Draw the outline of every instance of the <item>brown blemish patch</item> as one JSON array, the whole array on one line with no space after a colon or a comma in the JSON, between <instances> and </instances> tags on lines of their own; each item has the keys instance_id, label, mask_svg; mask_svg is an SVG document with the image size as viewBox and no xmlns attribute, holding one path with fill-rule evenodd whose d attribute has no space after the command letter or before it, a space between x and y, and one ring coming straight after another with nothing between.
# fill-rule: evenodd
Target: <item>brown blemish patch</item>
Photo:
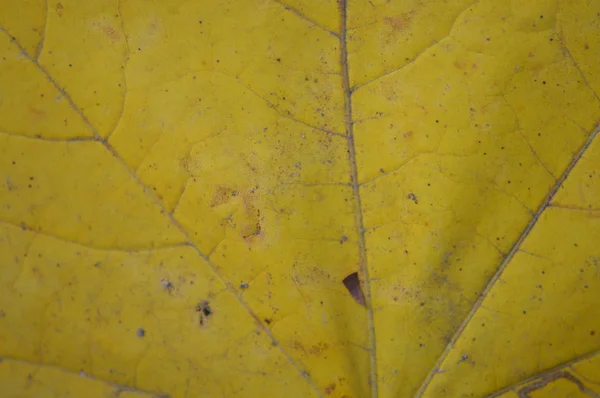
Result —
<instances>
[{"instance_id":1,"label":"brown blemish patch","mask_svg":"<svg viewBox=\"0 0 600 398\"><path fill-rule=\"evenodd\" d=\"M234 189L222 186L219 186L213 195L212 201L209 206L214 207L225 204L225 203L229 202L232 197L237 195L237 193Z\"/></svg>"},{"instance_id":2,"label":"brown blemish patch","mask_svg":"<svg viewBox=\"0 0 600 398\"><path fill-rule=\"evenodd\" d=\"M453 64L457 69L462 70L466 69L466 63L462 60L458 60L460 59L456 60L455 61Z\"/></svg>"},{"instance_id":3,"label":"brown blemish patch","mask_svg":"<svg viewBox=\"0 0 600 398\"><path fill-rule=\"evenodd\" d=\"M254 239L254 238L262 236L261 235L262 229L260 221L260 219L256 224L247 226L245 227L243 232L242 232L244 240L248 243L251 243Z\"/></svg>"},{"instance_id":4,"label":"brown blemish patch","mask_svg":"<svg viewBox=\"0 0 600 398\"><path fill-rule=\"evenodd\" d=\"M103 24L101 27L101 29L105 35L109 38L110 41L114 43L120 41L121 39L121 34L118 30L113 27L109 25Z\"/></svg>"},{"instance_id":5,"label":"brown blemish patch","mask_svg":"<svg viewBox=\"0 0 600 398\"><path fill-rule=\"evenodd\" d=\"M404 13L398 16L394 17L383 17L384 22L398 32L402 32L406 30L410 27L414 13L414 11Z\"/></svg>"},{"instance_id":6,"label":"brown blemish patch","mask_svg":"<svg viewBox=\"0 0 600 398\"><path fill-rule=\"evenodd\" d=\"M325 388L325 394L327 395L331 395L331 394L335 389L337 384L333 383L331 384Z\"/></svg>"},{"instance_id":7,"label":"brown blemish patch","mask_svg":"<svg viewBox=\"0 0 600 398\"><path fill-rule=\"evenodd\" d=\"M221 226L235 229L244 240L249 244L254 243L264 235L264 229L262 223L262 216L261 211L255 203L257 198L254 193L258 187L253 188L248 191L243 191L224 186L219 186L214 193L210 203L211 208L226 205L232 206L230 215L222 219Z\"/></svg>"},{"instance_id":8,"label":"brown blemish patch","mask_svg":"<svg viewBox=\"0 0 600 398\"><path fill-rule=\"evenodd\" d=\"M34 114L37 118L46 118L46 113L43 111L33 106L29 106L29 109L33 115Z\"/></svg>"},{"instance_id":9,"label":"brown blemish patch","mask_svg":"<svg viewBox=\"0 0 600 398\"><path fill-rule=\"evenodd\" d=\"M296 340L295 339L292 343L292 348L293 348L297 350L302 351L307 354L315 355L319 355L321 354L329 348L329 344L325 342L321 342L317 344L313 345L309 347L305 347L302 343Z\"/></svg>"},{"instance_id":10,"label":"brown blemish patch","mask_svg":"<svg viewBox=\"0 0 600 398\"><path fill-rule=\"evenodd\" d=\"M243 195L243 200L245 212L247 216L247 221L243 227L241 231L243 239L248 243L253 243L257 239L263 236L262 220L261 215L261 211L256 206L253 202L253 197L250 195Z\"/></svg>"}]
</instances>

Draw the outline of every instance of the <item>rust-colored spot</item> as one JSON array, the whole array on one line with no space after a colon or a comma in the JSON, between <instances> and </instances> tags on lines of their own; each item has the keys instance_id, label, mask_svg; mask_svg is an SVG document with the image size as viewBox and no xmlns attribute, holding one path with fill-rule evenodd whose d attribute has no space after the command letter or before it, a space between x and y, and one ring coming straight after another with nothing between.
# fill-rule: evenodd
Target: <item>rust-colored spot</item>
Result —
<instances>
[{"instance_id":1,"label":"rust-colored spot","mask_svg":"<svg viewBox=\"0 0 600 398\"><path fill-rule=\"evenodd\" d=\"M308 347L301 343L300 341L295 340L291 342L291 347L296 350L302 351L306 354L315 355L321 356L323 352L329 349L329 344L325 342L320 342Z\"/></svg>"},{"instance_id":2,"label":"rust-colored spot","mask_svg":"<svg viewBox=\"0 0 600 398\"><path fill-rule=\"evenodd\" d=\"M113 27L109 25L104 24L100 27L104 33L113 43L117 42L121 40L121 34L118 30Z\"/></svg>"},{"instance_id":3,"label":"rust-colored spot","mask_svg":"<svg viewBox=\"0 0 600 398\"><path fill-rule=\"evenodd\" d=\"M43 111L38 108L31 105L29 107L30 112L34 114L36 117L41 118L46 118L46 112Z\"/></svg>"},{"instance_id":4,"label":"rust-colored spot","mask_svg":"<svg viewBox=\"0 0 600 398\"><path fill-rule=\"evenodd\" d=\"M355 272L344 278L343 283L349 292L356 302L365 307L365 302L364 297L360 283L359 277L358 276L358 272Z\"/></svg>"},{"instance_id":5,"label":"rust-colored spot","mask_svg":"<svg viewBox=\"0 0 600 398\"><path fill-rule=\"evenodd\" d=\"M411 24L414 13L414 11L412 12L404 13L399 16L395 17L384 17L384 21L396 31L403 31L407 29Z\"/></svg>"},{"instance_id":6,"label":"rust-colored spot","mask_svg":"<svg viewBox=\"0 0 600 398\"><path fill-rule=\"evenodd\" d=\"M244 239L247 243L251 243L254 239L256 237L260 237L262 232L262 228L261 224L259 219L259 221L254 224L255 225L250 225L243 228L242 234Z\"/></svg>"},{"instance_id":7,"label":"rust-colored spot","mask_svg":"<svg viewBox=\"0 0 600 398\"><path fill-rule=\"evenodd\" d=\"M331 384L325 388L325 391L326 395L330 395L335 389L337 384L333 383Z\"/></svg>"},{"instance_id":8,"label":"rust-colored spot","mask_svg":"<svg viewBox=\"0 0 600 398\"><path fill-rule=\"evenodd\" d=\"M211 200L210 206L213 207L219 206L227 203L234 197L238 195L237 191L229 187L219 186L213 195L212 202Z\"/></svg>"},{"instance_id":9,"label":"rust-colored spot","mask_svg":"<svg viewBox=\"0 0 600 398\"><path fill-rule=\"evenodd\" d=\"M56 14L60 17L64 16L63 15L63 11L64 7L63 6L60 2L56 4L55 9Z\"/></svg>"}]
</instances>

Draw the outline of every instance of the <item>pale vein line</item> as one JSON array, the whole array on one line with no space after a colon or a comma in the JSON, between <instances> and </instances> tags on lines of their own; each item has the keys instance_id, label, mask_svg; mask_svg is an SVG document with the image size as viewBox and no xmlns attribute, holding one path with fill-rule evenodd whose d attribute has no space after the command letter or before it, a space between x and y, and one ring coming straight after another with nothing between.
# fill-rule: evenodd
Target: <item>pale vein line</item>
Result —
<instances>
[{"instance_id":1,"label":"pale vein line","mask_svg":"<svg viewBox=\"0 0 600 398\"><path fill-rule=\"evenodd\" d=\"M49 0L45 0L45 13L46 13L45 17L44 26L40 40L36 49L35 59L38 60L43 50L44 45L47 32L48 21L49 17Z\"/></svg>"},{"instance_id":2,"label":"pale vein line","mask_svg":"<svg viewBox=\"0 0 600 398\"><path fill-rule=\"evenodd\" d=\"M82 120L91 130L95 136L115 158L130 175L132 179L136 182L161 210L161 213L165 215L170 221L173 226L185 237L188 242L189 246L195 250L198 256L202 258L227 288L227 289L238 301L246 311L254 320L263 333L270 339L272 344L276 346L287 360L300 374L311 388L321 397L322 394L300 361L295 360L288 351L281 346L271 331L256 314L231 282L227 281L219 269L200 249L194 242L190 234L175 218L166 208L164 204L159 198L135 173L117 152L100 134L96 128L76 105L69 95L36 60L31 57L17 40L4 27L0 26L0 30L10 37L12 42L22 51L24 56L37 66L46 76L46 77L66 99L76 113L80 116Z\"/></svg>"},{"instance_id":3,"label":"pale vein line","mask_svg":"<svg viewBox=\"0 0 600 398\"><path fill-rule=\"evenodd\" d=\"M121 0L117 0L117 14L120 21L121 30L123 35L126 47L126 53L125 62L123 66L123 99L119 116L118 116L114 126L106 137L108 141L119 126L122 120L124 115L127 98L128 89L127 82L127 68L131 54L131 52L128 37L125 29L124 22L121 9Z\"/></svg>"},{"instance_id":4,"label":"pale vein line","mask_svg":"<svg viewBox=\"0 0 600 398\"><path fill-rule=\"evenodd\" d=\"M263 97L259 94L253 89L241 81L240 79L236 77L237 82L243 87L267 104L269 108L273 109L277 113L284 118L291 120L295 122L303 125L311 129L318 130L324 132L329 135L339 136L346 138L346 135L330 130L321 127L313 126L290 115L282 111L274 104L267 99Z\"/></svg>"},{"instance_id":5,"label":"pale vein line","mask_svg":"<svg viewBox=\"0 0 600 398\"><path fill-rule=\"evenodd\" d=\"M561 371L567 369L572 369L573 365L578 363L589 359L600 354L600 350L596 350L586 354L568 361L562 363L552 368L526 379L497 391L487 396L487 398L494 398L499 397L508 392L513 391L517 388L523 386L523 387L544 377L553 373Z\"/></svg>"},{"instance_id":6,"label":"pale vein line","mask_svg":"<svg viewBox=\"0 0 600 398\"><path fill-rule=\"evenodd\" d=\"M517 132L518 132L520 136L529 148L531 153L532 153L538 162L553 179L556 180L556 177L545 163L541 159L537 153L535 149L529 141L525 136L523 132L518 125Z\"/></svg>"},{"instance_id":7,"label":"pale vein line","mask_svg":"<svg viewBox=\"0 0 600 398\"><path fill-rule=\"evenodd\" d=\"M173 244L149 247L131 247L125 248L105 246L95 245L88 244L80 241L73 240L38 229L34 228L23 223L18 224L7 220L0 220L0 224L6 224L24 231L31 232L37 235L42 235L65 243L72 244L94 250L105 251L134 253L143 252L147 252L157 250L163 250L191 246L186 242L181 242Z\"/></svg>"},{"instance_id":8,"label":"pale vein line","mask_svg":"<svg viewBox=\"0 0 600 398\"><path fill-rule=\"evenodd\" d=\"M362 87L369 85L386 77L390 75L400 71L404 69L418 61L424 54L436 45L448 35L446 35L438 40L436 40L418 53L405 63L398 67L385 72L384 73L362 83L357 84L349 89L354 92Z\"/></svg>"},{"instance_id":9,"label":"pale vein line","mask_svg":"<svg viewBox=\"0 0 600 398\"><path fill-rule=\"evenodd\" d=\"M495 182L490 182L490 184L496 187L496 191L501 193L512 198L524 208L528 213L533 214L534 214L534 211L527 206L518 196L512 193L510 193L502 188Z\"/></svg>"},{"instance_id":10,"label":"pale vein line","mask_svg":"<svg viewBox=\"0 0 600 398\"><path fill-rule=\"evenodd\" d=\"M537 253L532 252L527 250L521 249L519 249L518 252L533 257L541 259L554 264L554 261L544 256Z\"/></svg>"},{"instance_id":11,"label":"pale vein line","mask_svg":"<svg viewBox=\"0 0 600 398\"><path fill-rule=\"evenodd\" d=\"M145 394L159 398L166 398L171 397L167 394L153 391L149 391L118 384L108 381L100 379L100 378L85 374L85 378L105 384L110 386L117 390L116 393L119 393L125 391ZM69 374L80 379L81 373L77 373L67 368L52 364L44 363L39 363L17 358L5 356L0 356L0 362L5 361L10 361L40 368L53 369L63 373Z\"/></svg>"},{"instance_id":12,"label":"pale vein line","mask_svg":"<svg viewBox=\"0 0 600 398\"><path fill-rule=\"evenodd\" d=\"M351 183L335 182L319 182L313 183L295 182L291 181L293 182L283 182L276 185L275 188L277 188L281 186L289 186L314 187L336 187L334 186L343 187L351 187L352 185Z\"/></svg>"},{"instance_id":13,"label":"pale vein line","mask_svg":"<svg viewBox=\"0 0 600 398\"><path fill-rule=\"evenodd\" d=\"M550 203L547 207L554 208L563 209L576 211L589 212L600 212L600 209L596 208L588 208L573 206Z\"/></svg>"},{"instance_id":14,"label":"pale vein line","mask_svg":"<svg viewBox=\"0 0 600 398\"><path fill-rule=\"evenodd\" d=\"M557 32L557 35L561 45L571 61L579 73L586 86L588 87L597 101L600 102L600 98L587 79L585 75L572 55L562 36L562 34Z\"/></svg>"},{"instance_id":15,"label":"pale vein line","mask_svg":"<svg viewBox=\"0 0 600 398\"><path fill-rule=\"evenodd\" d=\"M461 17L464 13L468 11L481 0L475 0L457 15L454 22L446 34L439 38L415 55L412 58L402 65L398 67L388 71L380 75L365 82L357 84L351 88L352 93L360 88L373 83L387 76L397 72L413 64L417 61L428 51L436 45L441 41L450 36L451 33L454 29L456 23Z\"/></svg>"},{"instance_id":16,"label":"pale vein line","mask_svg":"<svg viewBox=\"0 0 600 398\"><path fill-rule=\"evenodd\" d=\"M300 18L306 21L310 24L320 29L337 38L339 38L339 34L321 25L315 21L304 14L299 10L286 4L279 0L272 0L276 3L280 5L287 10L291 12Z\"/></svg>"},{"instance_id":17,"label":"pale vein line","mask_svg":"<svg viewBox=\"0 0 600 398\"><path fill-rule=\"evenodd\" d=\"M523 140L529 148L531 152L539 163L554 180L556 180L556 177L545 163L541 159L537 153L535 149L526 137L521 129L519 117L516 111L505 95L502 95L506 103L511 110L515 117L517 126L517 131Z\"/></svg>"},{"instance_id":18,"label":"pale vein line","mask_svg":"<svg viewBox=\"0 0 600 398\"><path fill-rule=\"evenodd\" d=\"M504 256L507 254L501 250L499 246L494 243L488 236L482 234L477 231L475 231L475 234L486 241L491 246L496 250L499 255L503 257Z\"/></svg>"},{"instance_id":19,"label":"pale vein line","mask_svg":"<svg viewBox=\"0 0 600 398\"><path fill-rule=\"evenodd\" d=\"M159 143L165 134L165 130L161 130L160 134L148 149L142 158L134 169L134 171L136 174L140 173L142 168L148 159L151 155L154 149ZM109 137L107 137L106 140L109 141Z\"/></svg>"},{"instance_id":20,"label":"pale vein line","mask_svg":"<svg viewBox=\"0 0 600 398\"><path fill-rule=\"evenodd\" d=\"M67 143L72 142L87 142L94 141L98 142L100 140L96 137L79 137L61 138L57 138L38 136L34 136L5 131L0 131L0 134L7 135L13 137L42 141L57 142L63 142Z\"/></svg>"},{"instance_id":21,"label":"pale vein line","mask_svg":"<svg viewBox=\"0 0 600 398\"><path fill-rule=\"evenodd\" d=\"M195 177L188 177L180 189L179 193L171 209L170 210L170 214L174 215L186 191L190 181L190 179L192 179ZM210 254L206 256L210 257Z\"/></svg>"},{"instance_id":22,"label":"pale vein line","mask_svg":"<svg viewBox=\"0 0 600 398\"><path fill-rule=\"evenodd\" d=\"M509 252L500 265L496 272L489 281L486 287L477 300L451 339L440 357L423 382L416 395L418 397L422 396L425 391L460 337L489 293L500 278L505 269L512 260L522 244L536 224L538 220L558 192L562 185L600 131L600 126L597 126L589 136L576 154L575 154L563 173L553 186L537 210L533 215L530 221L522 232Z\"/></svg>"},{"instance_id":23,"label":"pale vein line","mask_svg":"<svg viewBox=\"0 0 600 398\"><path fill-rule=\"evenodd\" d=\"M427 155L436 155L440 157L454 157L463 158L471 155L465 155L450 153L439 153L439 144L437 149L432 150L420 152L405 161L399 165L394 167L391 169L385 170L377 175L361 182L358 184L361 186L371 183L383 177L389 176L394 174L408 165L416 161L421 157Z\"/></svg>"},{"instance_id":24,"label":"pale vein line","mask_svg":"<svg viewBox=\"0 0 600 398\"><path fill-rule=\"evenodd\" d=\"M55 88L66 100L73 110L82 117L95 136L100 139L101 137L95 129L83 114L83 112L79 109L77 107L70 96L65 89L60 86L52 77L48 71L34 58L31 56L16 38L2 26L0 26L0 30L8 36L11 40L11 42L17 46L21 52L22 56L23 56L30 61L45 75L48 80Z\"/></svg>"},{"instance_id":25,"label":"pale vein line","mask_svg":"<svg viewBox=\"0 0 600 398\"><path fill-rule=\"evenodd\" d=\"M388 170L385 170L379 174L371 178L365 180L359 183L360 186L362 186L373 182L383 177L394 174L409 164L415 161L420 157L427 154L431 154L435 152L426 151L428 152L423 152L416 155L405 161L400 165Z\"/></svg>"},{"instance_id":26,"label":"pale vein line","mask_svg":"<svg viewBox=\"0 0 600 398\"><path fill-rule=\"evenodd\" d=\"M367 312L367 323L370 353L370 367L369 382L371 389L371 398L378 398L378 382L376 342L373 307L368 266L365 232L359 182L358 177L357 161L353 127L352 100L352 91L350 85L350 77L348 60L347 25L347 0L339 0L341 18L340 39L340 59L342 75L342 81L344 96L345 122L346 127L347 147L351 178L352 189L355 205L355 220L358 237L359 261L359 269L364 287L365 304Z\"/></svg>"}]
</instances>

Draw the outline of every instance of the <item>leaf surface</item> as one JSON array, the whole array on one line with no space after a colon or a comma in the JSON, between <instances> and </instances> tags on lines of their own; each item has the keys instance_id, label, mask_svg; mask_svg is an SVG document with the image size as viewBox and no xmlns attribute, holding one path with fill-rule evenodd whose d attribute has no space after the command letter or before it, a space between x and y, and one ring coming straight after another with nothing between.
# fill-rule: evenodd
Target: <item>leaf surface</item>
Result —
<instances>
[{"instance_id":1,"label":"leaf surface","mask_svg":"<svg viewBox=\"0 0 600 398\"><path fill-rule=\"evenodd\" d=\"M280 1L146 2L130 0L20 2L4 0L0 4L0 290L0 373L16 394L73 394L85 390L116 395L229 396L443 397L499 395L535 396L595 391L595 353L600 347L599 271L600 145L596 136L600 105L599 2L592 0L478 1ZM363 292L346 290L345 279L357 271Z\"/></svg>"}]
</instances>

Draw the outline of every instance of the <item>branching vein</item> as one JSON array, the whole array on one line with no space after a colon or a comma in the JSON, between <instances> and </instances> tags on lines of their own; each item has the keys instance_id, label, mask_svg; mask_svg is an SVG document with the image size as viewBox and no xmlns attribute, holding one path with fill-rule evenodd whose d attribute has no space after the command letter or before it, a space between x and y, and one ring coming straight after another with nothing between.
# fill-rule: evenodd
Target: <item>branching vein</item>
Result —
<instances>
[{"instance_id":1,"label":"branching vein","mask_svg":"<svg viewBox=\"0 0 600 398\"><path fill-rule=\"evenodd\" d=\"M462 335L468 325L496 283L501 277L504 271L515 255L519 251L522 244L534 227L545 210L549 207L551 202L563 184L598 134L600 130L599 125L588 137L577 153L575 154L563 173L558 179L540 205L525 228L519 236L509 252L503 260L483 291L447 345L444 351L424 381L417 393L418 397L422 396L436 374L441 367L456 343Z\"/></svg>"},{"instance_id":2,"label":"branching vein","mask_svg":"<svg viewBox=\"0 0 600 398\"><path fill-rule=\"evenodd\" d=\"M305 380L310 387L321 397L322 394L308 372L304 369L304 365L292 357L289 352L280 345L270 329L266 325L251 308L249 304L237 290L234 285L225 278L219 269L199 247L194 242L190 234L169 211L160 199L138 176L129 166L112 145L99 133L98 129L94 126L80 109L76 105L71 97L65 89L61 87L58 83L40 63L29 54L13 35L10 34L5 28L0 26L0 31L10 37L12 42L19 48L23 55L41 70L48 80L65 98L73 109L92 132L97 139L115 158L130 175L132 179L136 182L160 209L163 214L168 217L171 223L185 238L190 247L194 249L199 257L203 259L212 270L215 275L220 279L227 289L238 301L246 311L254 320L257 325L261 330L281 352L291 366L295 368Z\"/></svg>"}]
</instances>

